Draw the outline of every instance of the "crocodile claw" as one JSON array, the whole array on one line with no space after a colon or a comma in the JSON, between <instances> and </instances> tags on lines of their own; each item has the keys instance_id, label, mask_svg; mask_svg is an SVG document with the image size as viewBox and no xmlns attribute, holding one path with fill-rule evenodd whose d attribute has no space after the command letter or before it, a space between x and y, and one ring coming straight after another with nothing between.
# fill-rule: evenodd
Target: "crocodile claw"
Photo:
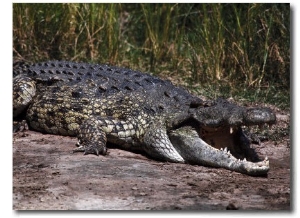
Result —
<instances>
[{"instance_id":1,"label":"crocodile claw","mask_svg":"<svg viewBox=\"0 0 300 218\"><path fill-rule=\"evenodd\" d=\"M78 146L77 148L73 149L72 153L80 152L84 152L84 155L93 154L97 155L98 157L101 153L101 155L106 155L107 151L106 146L102 147L97 146L93 145L86 146L82 145L81 145L78 143L75 145Z\"/></svg>"}]
</instances>

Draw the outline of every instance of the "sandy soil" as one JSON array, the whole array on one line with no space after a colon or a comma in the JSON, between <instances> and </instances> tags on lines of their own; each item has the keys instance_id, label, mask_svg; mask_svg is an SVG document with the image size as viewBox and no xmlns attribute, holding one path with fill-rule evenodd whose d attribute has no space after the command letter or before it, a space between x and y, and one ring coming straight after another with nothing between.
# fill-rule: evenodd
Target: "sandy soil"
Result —
<instances>
[{"instance_id":1,"label":"sandy soil","mask_svg":"<svg viewBox=\"0 0 300 218\"><path fill-rule=\"evenodd\" d=\"M76 138L44 134L32 131L14 133L13 142L13 210L175 210L224 210L228 209L251 210L290 210L290 190L291 186L290 179L291 170L289 134L277 140L270 140L254 146L257 152L261 157L268 156L270 161L270 171L266 177L253 177L226 170L193 165L159 162L149 159L143 155L121 150L116 148L109 149L109 154L105 156L85 155L81 153L70 153L75 148ZM288 124L287 116L279 114L279 126Z\"/></svg>"}]
</instances>

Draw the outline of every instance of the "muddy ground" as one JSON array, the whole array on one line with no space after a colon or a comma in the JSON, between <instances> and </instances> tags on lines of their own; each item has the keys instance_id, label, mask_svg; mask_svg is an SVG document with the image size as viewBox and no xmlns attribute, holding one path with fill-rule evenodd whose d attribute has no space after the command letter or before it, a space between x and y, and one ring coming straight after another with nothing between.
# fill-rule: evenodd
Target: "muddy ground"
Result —
<instances>
[{"instance_id":1,"label":"muddy ground","mask_svg":"<svg viewBox=\"0 0 300 218\"><path fill-rule=\"evenodd\" d=\"M142 155L114 148L110 149L107 156L84 155L80 153L70 153L75 148L76 138L44 134L32 131L14 133L13 139L13 210L20 210L165 210L224 210L228 209L251 210L291 210L291 185L290 176L292 172L289 135L281 135L276 139L265 141L260 145L253 145L261 158L268 156L270 163L270 171L266 177L253 177L223 169L183 164L160 162L149 159ZM279 121L275 131L287 129L289 120L287 115L278 114Z\"/></svg>"}]
</instances>

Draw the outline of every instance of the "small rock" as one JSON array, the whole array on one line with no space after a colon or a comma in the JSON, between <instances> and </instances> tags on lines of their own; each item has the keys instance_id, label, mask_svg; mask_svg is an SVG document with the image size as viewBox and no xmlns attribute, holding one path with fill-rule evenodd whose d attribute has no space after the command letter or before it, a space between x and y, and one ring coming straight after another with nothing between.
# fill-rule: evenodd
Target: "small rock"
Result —
<instances>
[{"instance_id":1,"label":"small rock","mask_svg":"<svg viewBox=\"0 0 300 218\"><path fill-rule=\"evenodd\" d=\"M229 203L226 208L226 210L238 210L238 207L233 203Z\"/></svg>"}]
</instances>

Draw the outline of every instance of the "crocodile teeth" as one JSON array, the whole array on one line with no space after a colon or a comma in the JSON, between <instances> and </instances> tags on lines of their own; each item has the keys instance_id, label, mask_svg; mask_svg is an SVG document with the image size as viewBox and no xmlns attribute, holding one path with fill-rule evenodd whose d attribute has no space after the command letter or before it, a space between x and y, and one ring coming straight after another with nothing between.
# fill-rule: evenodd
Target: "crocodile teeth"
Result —
<instances>
[{"instance_id":1,"label":"crocodile teeth","mask_svg":"<svg viewBox=\"0 0 300 218\"><path fill-rule=\"evenodd\" d=\"M233 128L231 126L230 128L230 134L234 133L233 132Z\"/></svg>"},{"instance_id":2,"label":"crocodile teeth","mask_svg":"<svg viewBox=\"0 0 300 218\"><path fill-rule=\"evenodd\" d=\"M224 150L224 152L227 152L227 147L225 147Z\"/></svg>"},{"instance_id":3,"label":"crocodile teeth","mask_svg":"<svg viewBox=\"0 0 300 218\"><path fill-rule=\"evenodd\" d=\"M264 160L265 162L268 161L268 157L266 156Z\"/></svg>"}]
</instances>

